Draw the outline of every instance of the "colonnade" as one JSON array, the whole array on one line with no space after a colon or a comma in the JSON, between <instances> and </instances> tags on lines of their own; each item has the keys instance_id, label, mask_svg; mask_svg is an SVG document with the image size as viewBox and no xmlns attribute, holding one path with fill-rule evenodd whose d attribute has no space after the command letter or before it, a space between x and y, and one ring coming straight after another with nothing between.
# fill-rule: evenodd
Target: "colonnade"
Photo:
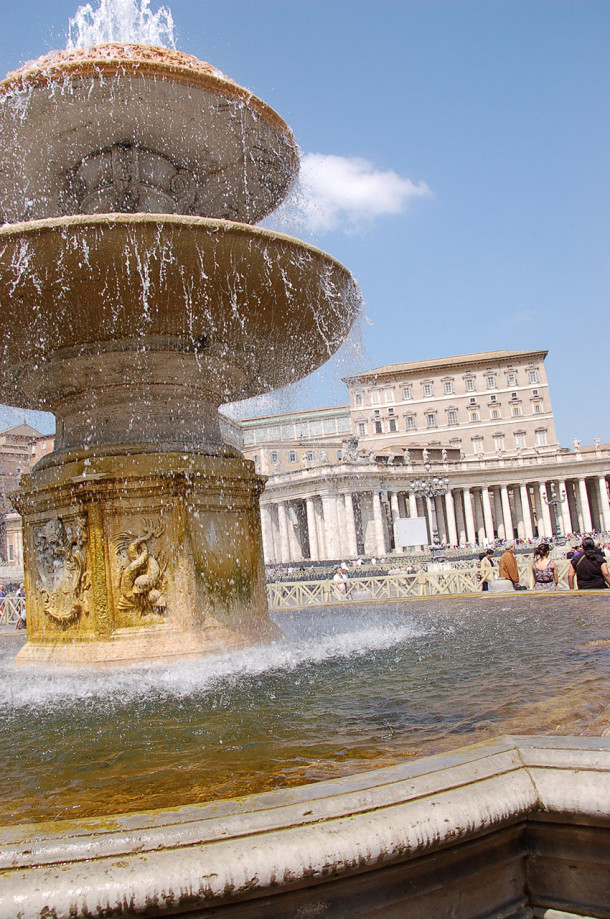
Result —
<instances>
[{"instance_id":1,"label":"colonnade","mask_svg":"<svg viewBox=\"0 0 610 919\"><path fill-rule=\"evenodd\" d=\"M383 557L394 550L394 522L401 517L426 517L428 524L429 543L432 539L431 507L428 500L416 497L403 476L394 476L390 483L387 470L380 470L380 477L369 476L366 488L343 484L341 474L321 478L317 484L325 486L316 494L274 496L270 492L260 506L266 563L285 563L306 560L334 560L361 555ZM453 487L443 496L434 498L437 524L441 542L449 546L486 545L497 539L551 537L557 526L562 535L589 532L593 530L610 531L610 505L606 477L601 475L537 480L516 483L468 484ZM566 498L555 508L547 503L552 497L551 485L557 496Z\"/></svg>"}]
</instances>

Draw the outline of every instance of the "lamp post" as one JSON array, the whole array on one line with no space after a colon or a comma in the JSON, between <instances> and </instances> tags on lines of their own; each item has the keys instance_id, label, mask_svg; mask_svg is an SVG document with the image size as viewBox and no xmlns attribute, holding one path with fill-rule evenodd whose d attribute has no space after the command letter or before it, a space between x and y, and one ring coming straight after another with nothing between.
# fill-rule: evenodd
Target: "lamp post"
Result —
<instances>
[{"instance_id":1,"label":"lamp post","mask_svg":"<svg viewBox=\"0 0 610 919\"><path fill-rule=\"evenodd\" d=\"M555 490L555 486L552 481L550 485L551 496L550 500L545 490L543 498L548 507L553 508L553 531L554 541L556 545L564 545L567 539L562 535L559 517L559 506L566 501L566 494L564 490L559 496Z\"/></svg>"},{"instance_id":2,"label":"lamp post","mask_svg":"<svg viewBox=\"0 0 610 919\"><path fill-rule=\"evenodd\" d=\"M430 476L431 464L425 461L424 466L426 471L427 479L420 478L411 480L410 487L416 497L426 497L430 515L432 530L432 544L430 548L432 561L443 561L446 557L444 549L440 542L436 515L435 498L446 494L449 489L449 480L447 476Z\"/></svg>"}]
</instances>

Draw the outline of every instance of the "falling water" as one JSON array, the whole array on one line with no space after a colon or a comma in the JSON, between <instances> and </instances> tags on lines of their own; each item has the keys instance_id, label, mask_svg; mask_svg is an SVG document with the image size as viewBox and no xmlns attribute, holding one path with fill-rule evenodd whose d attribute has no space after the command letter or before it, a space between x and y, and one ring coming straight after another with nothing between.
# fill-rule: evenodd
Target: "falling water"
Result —
<instances>
[{"instance_id":1,"label":"falling water","mask_svg":"<svg viewBox=\"0 0 610 919\"><path fill-rule=\"evenodd\" d=\"M71 49L90 46L107 42L132 42L142 44L175 48L174 23L170 9L162 5L156 13L150 10L150 0L98 0L99 6L95 10L90 2L79 7L74 17L69 20L69 27L67 48Z\"/></svg>"}]
</instances>

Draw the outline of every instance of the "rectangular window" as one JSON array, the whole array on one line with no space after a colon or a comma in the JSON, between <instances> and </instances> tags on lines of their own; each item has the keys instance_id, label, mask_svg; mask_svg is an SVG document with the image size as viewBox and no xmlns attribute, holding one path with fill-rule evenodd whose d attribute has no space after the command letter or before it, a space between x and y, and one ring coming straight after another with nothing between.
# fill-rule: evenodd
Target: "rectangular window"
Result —
<instances>
[{"instance_id":1,"label":"rectangular window","mask_svg":"<svg viewBox=\"0 0 610 919\"><path fill-rule=\"evenodd\" d=\"M491 389L496 388L496 376L493 374L491 374L486 377L486 384L488 389Z\"/></svg>"},{"instance_id":2,"label":"rectangular window","mask_svg":"<svg viewBox=\"0 0 610 919\"><path fill-rule=\"evenodd\" d=\"M243 441L244 445L251 445L255 443L255 431L251 429L243 431Z\"/></svg>"},{"instance_id":3,"label":"rectangular window","mask_svg":"<svg viewBox=\"0 0 610 919\"><path fill-rule=\"evenodd\" d=\"M412 400L412 385L405 385L402 389L402 396L403 400Z\"/></svg>"},{"instance_id":4,"label":"rectangular window","mask_svg":"<svg viewBox=\"0 0 610 919\"><path fill-rule=\"evenodd\" d=\"M323 430L324 434L334 434L336 431L336 419L332 418L328 419L323 419Z\"/></svg>"},{"instance_id":5,"label":"rectangular window","mask_svg":"<svg viewBox=\"0 0 610 919\"><path fill-rule=\"evenodd\" d=\"M517 385L517 376L515 372L509 372L507 375L507 385L510 387Z\"/></svg>"},{"instance_id":6,"label":"rectangular window","mask_svg":"<svg viewBox=\"0 0 610 919\"><path fill-rule=\"evenodd\" d=\"M397 427L396 420L395 418L390 418L389 423L389 428L390 432L395 432L397 431Z\"/></svg>"},{"instance_id":7,"label":"rectangular window","mask_svg":"<svg viewBox=\"0 0 610 919\"><path fill-rule=\"evenodd\" d=\"M494 441L494 447L496 451L504 451L505 441L504 435L495 435L493 439Z\"/></svg>"},{"instance_id":8,"label":"rectangular window","mask_svg":"<svg viewBox=\"0 0 610 919\"><path fill-rule=\"evenodd\" d=\"M521 407L522 406L516 405L512 407L512 415L515 417L521 416L522 412Z\"/></svg>"},{"instance_id":9,"label":"rectangular window","mask_svg":"<svg viewBox=\"0 0 610 919\"><path fill-rule=\"evenodd\" d=\"M528 383L532 384L533 383L538 383L539 381L539 375L537 370L529 370L528 373Z\"/></svg>"},{"instance_id":10,"label":"rectangular window","mask_svg":"<svg viewBox=\"0 0 610 919\"><path fill-rule=\"evenodd\" d=\"M280 430L279 426L272 426L268 428L268 438L270 441L279 440L280 438Z\"/></svg>"},{"instance_id":11,"label":"rectangular window","mask_svg":"<svg viewBox=\"0 0 610 919\"><path fill-rule=\"evenodd\" d=\"M321 450L320 453L320 458L322 462L328 462L328 454L326 450Z\"/></svg>"},{"instance_id":12,"label":"rectangular window","mask_svg":"<svg viewBox=\"0 0 610 919\"><path fill-rule=\"evenodd\" d=\"M371 405L378 405L380 401L379 395L379 391L374 390L370 394L370 401Z\"/></svg>"},{"instance_id":13,"label":"rectangular window","mask_svg":"<svg viewBox=\"0 0 610 919\"><path fill-rule=\"evenodd\" d=\"M366 431L365 428L365 424L363 423L359 423L358 426L358 435L361 436L365 436Z\"/></svg>"},{"instance_id":14,"label":"rectangular window","mask_svg":"<svg viewBox=\"0 0 610 919\"><path fill-rule=\"evenodd\" d=\"M425 398L429 398L433 396L433 385L430 383L424 383L423 386L423 394Z\"/></svg>"},{"instance_id":15,"label":"rectangular window","mask_svg":"<svg viewBox=\"0 0 610 919\"><path fill-rule=\"evenodd\" d=\"M539 446L547 446L547 433L546 429L536 430L536 444Z\"/></svg>"},{"instance_id":16,"label":"rectangular window","mask_svg":"<svg viewBox=\"0 0 610 919\"><path fill-rule=\"evenodd\" d=\"M382 423L380 420L376 420L374 424L375 424L375 433L377 434L381 434L382 432Z\"/></svg>"},{"instance_id":17,"label":"rectangular window","mask_svg":"<svg viewBox=\"0 0 610 919\"><path fill-rule=\"evenodd\" d=\"M394 415L394 408L389 408L388 410L388 414L391 416Z\"/></svg>"},{"instance_id":18,"label":"rectangular window","mask_svg":"<svg viewBox=\"0 0 610 919\"><path fill-rule=\"evenodd\" d=\"M515 444L518 449L526 449L526 437L525 433L515 433Z\"/></svg>"},{"instance_id":19,"label":"rectangular window","mask_svg":"<svg viewBox=\"0 0 610 919\"><path fill-rule=\"evenodd\" d=\"M282 424L282 440L292 440L294 437L294 424L290 423Z\"/></svg>"},{"instance_id":20,"label":"rectangular window","mask_svg":"<svg viewBox=\"0 0 610 919\"><path fill-rule=\"evenodd\" d=\"M394 403L395 399L394 389L389 389L385 391L385 400L386 404L393 403Z\"/></svg>"},{"instance_id":21,"label":"rectangular window","mask_svg":"<svg viewBox=\"0 0 610 919\"><path fill-rule=\"evenodd\" d=\"M458 415L457 410L449 410L447 414L448 424L453 425L458 424Z\"/></svg>"},{"instance_id":22,"label":"rectangular window","mask_svg":"<svg viewBox=\"0 0 610 919\"><path fill-rule=\"evenodd\" d=\"M278 451L271 451L270 458L271 458L271 462L275 464L279 462L279 455Z\"/></svg>"},{"instance_id":23,"label":"rectangular window","mask_svg":"<svg viewBox=\"0 0 610 919\"><path fill-rule=\"evenodd\" d=\"M299 438L304 438L308 436L308 426L307 422L296 423L295 429L296 437Z\"/></svg>"},{"instance_id":24,"label":"rectangular window","mask_svg":"<svg viewBox=\"0 0 610 919\"><path fill-rule=\"evenodd\" d=\"M453 394L454 392L454 385L453 381L444 381L443 387L444 389L444 394L446 395Z\"/></svg>"},{"instance_id":25,"label":"rectangular window","mask_svg":"<svg viewBox=\"0 0 610 919\"><path fill-rule=\"evenodd\" d=\"M289 462L293 463L297 462L297 455L296 451L290 451L289 454Z\"/></svg>"},{"instance_id":26,"label":"rectangular window","mask_svg":"<svg viewBox=\"0 0 610 919\"><path fill-rule=\"evenodd\" d=\"M481 454L484 452L483 439L481 438L476 438L472 440L474 454Z\"/></svg>"},{"instance_id":27,"label":"rectangular window","mask_svg":"<svg viewBox=\"0 0 610 919\"><path fill-rule=\"evenodd\" d=\"M493 402L497 401L497 396L494 394L493 393L490 397L490 401Z\"/></svg>"},{"instance_id":28,"label":"rectangular window","mask_svg":"<svg viewBox=\"0 0 610 919\"><path fill-rule=\"evenodd\" d=\"M501 418L501 413L500 408L492 408L491 413L491 419L496 420Z\"/></svg>"},{"instance_id":29,"label":"rectangular window","mask_svg":"<svg viewBox=\"0 0 610 919\"><path fill-rule=\"evenodd\" d=\"M312 451L308 451L305 453L305 457L308 462L313 462L314 458L314 452Z\"/></svg>"},{"instance_id":30,"label":"rectangular window","mask_svg":"<svg viewBox=\"0 0 610 919\"><path fill-rule=\"evenodd\" d=\"M473 409L469 410L469 421L472 422L476 422L480 421L480 415L478 410L471 410Z\"/></svg>"},{"instance_id":31,"label":"rectangular window","mask_svg":"<svg viewBox=\"0 0 610 919\"><path fill-rule=\"evenodd\" d=\"M406 429L409 430L415 430L416 425L415 424L415 417L410 415L406 417Z\"/></svg>"},{"instance_id":32,"label":"rectangular window","mask_svg":"<svg viewBox=\"0 0 610 919\"><path fill-rule=\"evenodd\" d=\"M465 381L465 388L466 392L474 392L475 390L475 382L474 378L467 378Z\"/></svg>"},{"instance_id":33,"label":"rectangular window","mask_svg":"<svg viewBox=\"0 0 610 919\"><path fill-rule=\"evenodd\" d=\"M427 412L426 415L426 423L427 427L436 427L437 423L437 416L436 412Z\"/></svg>"},{"instance_id":34,"label":"rectangular window","mask_svg":"<svg viewBox=\"0 0 610 919\"><path fill-rule=\"evenodd\" d=\"M310 436L316 436L322 434L322 425L320 420L313 420L309 422L309 430Z\"/></svg>"},{"instance_id":35,"label":"rectangular window","mask_svg":"<svg viewBox=\"0 0 610 919\"><path fill-rule=\"evenodd\" d=\"M12 561L14 560L14 548L12 544L10 545L9 546L9 560Z\"/></svg>"},{"instance_id":36,"label":"rectangular window","mask_svg":"<svg viewBox=\"0 0 610 919\"><path fill-rule=\"evenodd\" d=\"M359 392L355 394L354 401L356 406L362 406L363 402L363 393Z\"/></svg>"},{"instance_id":37,"label":"rectangular window","mask_svg":"<svg viewBox=\"0 0 610 919\"><path fill-rule=\"evenodd\" d=\"M543 411L543 407L541 403L537 402L535 403L534 404L534 413L541 414Z\"/></svg>"},{"instance_id":38,"label":"rectangular window","mask_svg":"<svg viewBox=\"0 0 610 919\"><path fill-rule=\"evenodd\" d=\"M342 416L337 419L337 433L348 433L351 429L351 425L349 416Z\"/></svg>"}]
</instances>

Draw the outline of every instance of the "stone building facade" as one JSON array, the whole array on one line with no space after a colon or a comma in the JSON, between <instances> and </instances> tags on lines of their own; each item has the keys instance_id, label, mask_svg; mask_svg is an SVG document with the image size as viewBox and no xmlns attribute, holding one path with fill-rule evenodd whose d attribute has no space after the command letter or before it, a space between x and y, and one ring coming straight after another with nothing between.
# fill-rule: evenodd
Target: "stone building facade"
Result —
<instances>
[{"instance_id":1,"label":"stone building facade","mask_svg":"<svg viewBox=\"0 0 610 919\"><path fill-rule=\"evenodd\" d=\"M0 432L0 525L2 532L0 543L0 557L10 565L18 567L23 564L23 548L20 516L14 511L10 499L11 494L16 490L21 474L30 470L36 462L48 453L52 452L54 445L54 436L41 434L25 422Z\"/></svg>"},{"instance_id":2,"label":"stone building facade","mask_svg":"<svg viewBox=\"0 0 610 919\"><path fill-rule=\"evenodd\" d=\"M426 474L425 463L431 464L431 473L450 477L449 493L434 500L440 540L449 546L486 545L497 539L546 537L610 529L608 481L610 474L610 445L581 446L576 440L571 450L558 445L544 363L547 351L499 351L390 366L346 378L350 404L336 408L261 417L234 424L232 437L268 479L261 506L265 559L268 564L320 560L336 560L365 555L380 557L402 551L396 546L395 525L399 517L425 517L432 540L431 504L413 494L412 479ZM565 499L553 506L554 497Z\"/></svg>"}]
</instances>

